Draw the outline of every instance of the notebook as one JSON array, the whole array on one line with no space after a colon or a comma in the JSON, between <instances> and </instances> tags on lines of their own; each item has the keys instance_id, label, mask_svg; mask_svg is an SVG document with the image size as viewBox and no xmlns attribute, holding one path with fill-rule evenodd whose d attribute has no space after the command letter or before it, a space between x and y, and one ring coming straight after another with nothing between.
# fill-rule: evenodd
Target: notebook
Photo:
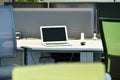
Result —
<instances>
[{"instance_id":1,"label":"notebook","mask_svg":"<svg viewBox=\"0 0 120 80\"><path fill-rule=\"evenodd\" d=\"M41 36L42 44L46 46L70 46L69 42L68 41L67 27L63 25L64 26L40 26L40 32Z\"/></svg>"}]
</instances>

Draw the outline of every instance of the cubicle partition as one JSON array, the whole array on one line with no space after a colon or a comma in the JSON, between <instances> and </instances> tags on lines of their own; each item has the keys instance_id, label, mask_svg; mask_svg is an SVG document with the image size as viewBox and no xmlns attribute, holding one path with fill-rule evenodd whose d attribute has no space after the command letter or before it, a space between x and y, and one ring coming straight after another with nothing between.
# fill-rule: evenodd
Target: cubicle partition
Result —
<instances>
[{"instance_id":1,"label":"cubicle partition","mask_svg":"<svg viewBox=\"0 0 120 80\"><path fill-rule=\"evenodd\" d=\"M68 30L68 34L69 38L80 38L80 33L85 33L85 37L90 38L92 38L94 30L94 9L90 8L14 8L14 15L15 21L16 31L20 31L22 34L23 38L40 38L40 26L51 26L66 25Z\"/></svg>"}]
</instances>

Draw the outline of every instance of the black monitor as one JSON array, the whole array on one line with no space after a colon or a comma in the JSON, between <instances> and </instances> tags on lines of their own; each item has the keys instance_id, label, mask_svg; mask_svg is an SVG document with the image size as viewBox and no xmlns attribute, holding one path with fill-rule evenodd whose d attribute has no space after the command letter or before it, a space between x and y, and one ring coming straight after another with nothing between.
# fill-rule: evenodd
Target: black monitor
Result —
<instances>
[{"instance_id":1,"label":"black monitor","mask_svg":"<svg viewBox=\"0 0 120 80\"><path fill-rule=\"evenodd\" d=\"M41 29L43 36L42 34L43 38L44 43L45 42L58 41L66 41L67 40L66 37L66 32L64 27L52 27L50 28L42 28L42 31Z\"/></svg>"}]
</instances>

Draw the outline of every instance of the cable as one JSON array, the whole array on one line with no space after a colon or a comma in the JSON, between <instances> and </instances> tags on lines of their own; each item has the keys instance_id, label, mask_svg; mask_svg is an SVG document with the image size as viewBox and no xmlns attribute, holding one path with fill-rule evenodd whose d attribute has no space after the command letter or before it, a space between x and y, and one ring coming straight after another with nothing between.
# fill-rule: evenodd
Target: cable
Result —
<instances>
[{"instance_id":1,"label":"cable","mask_svg":"<svg viewBox=\"0 0 120 80\"><path fill-rule=\"evenodd\" d=\"M35 65L36 63L34 59L31 51L30 50L30 55L32 60Z\"/></svg>"},{"instance_id":2,"label":"cable","mask_svg":"<svg viewBox=\"0 0 120 80\"><path fill-rule=\"evenodd\" d=\"M74 56L74 53L72 53L70 58L69 62L71 62Z\"/></svg>"}]
</instances>

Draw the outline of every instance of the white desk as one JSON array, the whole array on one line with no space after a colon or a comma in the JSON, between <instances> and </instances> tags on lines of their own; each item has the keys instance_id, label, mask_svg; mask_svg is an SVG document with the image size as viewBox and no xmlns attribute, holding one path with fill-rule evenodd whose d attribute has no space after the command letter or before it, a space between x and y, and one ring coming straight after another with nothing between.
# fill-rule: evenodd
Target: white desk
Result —
<instances>
[{"instance_id":1,"label":"white desk","mask_svg":"<svg viewBox=\"0 0 120 80\"><path fill-rule=\"evenodd\" d=\"M84 40L86 41L86 44L85 45L81 45L80 42L80 40L69 40L69 41L72 46L62 46L48 47L43 46L40 39L20 39L22 40L17 40L17 46L18 50L22 49L19 47L23 46L27 46L32 48L32 50L38 50L44 52L61 52L59 53L64 52L64 53L67 52L72 52L70 53L79 52L80 54L80 61L83 62L92 62L93 60L93 52L96 52L103 51L103 49L102 44L100 39L95 40L89 39Z\"/></svg>"}]
</instances>

